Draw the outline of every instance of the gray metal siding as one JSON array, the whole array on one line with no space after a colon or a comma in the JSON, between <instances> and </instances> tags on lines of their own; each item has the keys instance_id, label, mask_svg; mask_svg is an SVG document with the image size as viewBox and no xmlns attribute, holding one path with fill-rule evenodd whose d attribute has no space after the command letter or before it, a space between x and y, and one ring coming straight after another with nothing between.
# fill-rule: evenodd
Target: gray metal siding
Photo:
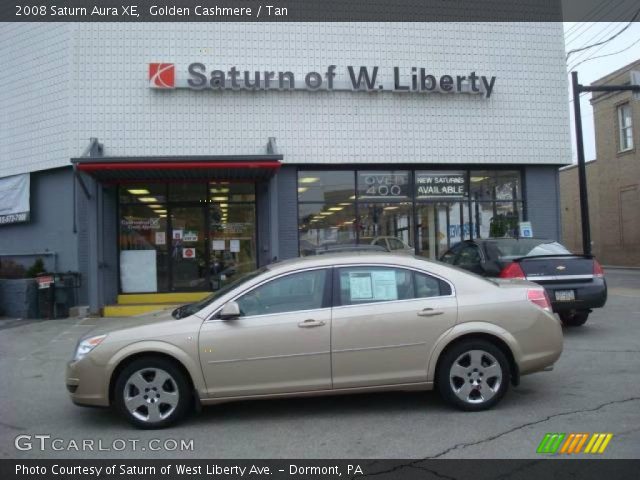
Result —
<instances>
[{"instance_id":1,"label":"gray metal siding","mask_svg":"<svg viewBox=\"0 0 640 480\"><path fill-rule=\"evenodd\" d=\"M278 227L277 231L278 251L278 259L282 260L298 256L298 226L297 203L297 168L283 166L277 174L277 199L278 213L277 217Z\"/></svg>"},{"instance_id":2,"label":"gray metal siding","mask_svg":"<svg viewBox=\"0 0 640 480\"><path fill-rule=\"evenodd\" d=\"M533 233L535 237L556 240L561 240L560 221L558 175L558 166L529 166L525 168L525 191L528 216L528 220L532 223Z\"/></svg>"},{"instance_id":3,"label":"gray metal siding","mask_svg":"<svg viewBox=\"0 0 640 480\"><path fill-rule=\"evenodd\" d=\"M77 240L73 230L73 212L72 169L68 168L49 170L31 174L30 206L31 220L25 223L0 226L0 256L7 256L28 267L38 258L42 258L47 269L59 272L78 271ZM48 255L38 255L44 251Z\"/></svg>"}]
</instances>

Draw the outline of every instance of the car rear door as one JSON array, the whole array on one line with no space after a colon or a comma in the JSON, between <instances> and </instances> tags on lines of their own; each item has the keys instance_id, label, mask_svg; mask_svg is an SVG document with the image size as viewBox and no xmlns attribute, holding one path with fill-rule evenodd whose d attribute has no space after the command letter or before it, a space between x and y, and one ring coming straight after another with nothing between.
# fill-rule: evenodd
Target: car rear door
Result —
<instances>
[{"instance_id":1,"label":"car rear door","mask_svg":"<svg viewBox=\"0 0 640 480\"><path fill-rule=\"evenodd\" d=\"M332 312L332 330L331 335L333 388L344 388L422 382L427 381L427 366L429 354L440 335L455 324L457 317L457 304L453 289L449 283L432 275L401 267L376 265L364 266L354 265L334 269L334 306Z\"/></svg>"},{"instance_id":2,"label":"car rear door","mask_svg":"<svg viewBox=\"0 0 640 480\"><path fill-rule=\"evenodd\" d=\"M330 335L331 323L330 295L331 268L318 268L286 274L270 280L240 295L236 300L242 313L240 317L232 320L211 319L203 323L199 338L201 363L209 395L215 397L253 395L331 389Z\"/></svg>"}]
</instances>

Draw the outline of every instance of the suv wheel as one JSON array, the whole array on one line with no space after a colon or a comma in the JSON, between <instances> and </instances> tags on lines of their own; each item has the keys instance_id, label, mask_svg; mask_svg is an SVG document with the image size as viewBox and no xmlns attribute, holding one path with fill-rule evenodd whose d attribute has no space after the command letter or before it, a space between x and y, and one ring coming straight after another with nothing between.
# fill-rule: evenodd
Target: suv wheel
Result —
<instances>
[{"instance_id":1,"label":"suv wheel","mask_svg":"<svg viewBox=\"0 0 640 480\"><path fill-rule=\"evenodd\" d=\"M510 378L510 372L509 363L502 351L493 344L484 340L471 340L461 342L447 351L441 361L436 374L436 380L438 389L443 398L449 403L463 410L472 411L478 411L488 409L497 404L507 391Z\"/></svg>"},{"instance_id":2,"label":"suv wheel","mask_svg":"<svg viewBox=\"0 0 640 480\"><path fill-rule=\"evenodd\" d=\"M563 324L568 327L574 327L583 325L587 320L589 315L589 311L578 311L574 312L563 313L559 314L561 320Z\"/></svg>"},{"instance_id":3,"label":"suv wheel","mask_svg":"<svg viewBox=\"0 0 640 480\"><path fill-rule=\"evenodd\" d=\"M191 391L187 380L181 370L172 362L162 358L149 357L135 360L125 367L117 378L114 392L116 409L131 423L138 428L149 429L161 428L171 425L183 417L186 413L191 401Z\"/></svg>"}]
</instances>

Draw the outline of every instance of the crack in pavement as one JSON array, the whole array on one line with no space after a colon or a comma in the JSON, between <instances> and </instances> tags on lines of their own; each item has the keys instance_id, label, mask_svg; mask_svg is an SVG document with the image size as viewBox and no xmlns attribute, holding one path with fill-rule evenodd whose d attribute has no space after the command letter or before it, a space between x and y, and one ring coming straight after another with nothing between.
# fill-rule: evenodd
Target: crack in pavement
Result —
<instances>
[{"instance_id":1,"label":"crack in pavement","mask_svg":"<svg viewBox=\"0 0 640 480\"><path fill-rule=\"evenodd\" d=\"M622 400L615 400L601 404L594 408L586 409L582 409L550 415L540 420L529 422L500 433L475 442L469 442L457 444L433 456L425 457L425 459L432 459L439 458L449 453L454 450L466 448L495 440L501 437L525 428L543 423L551 419L580 413L594 412L611 405L617 404L621 404L636 401L640 401L640 397L632 397Z\"/></svg>"},{"instance_id":2,"label":"crack in pavement","mask_svg":"<svg viewBox=\"0 0 640 480\"><path fill-rule=\"evenodd\" d=\"M487 438L474 442L470 442L457 444L435 455L414 460L410 462L397 465L389 469L376 472L353 476L351 480L356 478L369 477L393 473L404 468L412 468L428 472L439 478L450 480L456 480L456 478L441 474L418 464L428 460L437 459L449 453L454 450L466 448L495 440L501 437L522 429L535 425L541 424L554 418L582 413L593 412L600 410L608 406L622 404L636 401L640 401L640 397L630 397L630 398L619 400L615 400L601 404L593 408L576 410L550 415L542 419L526 423ZM539 461L537 460L521 466L499 478L508 478L519 470L527 468L535 464Z\"/></svg>"}]
</instances>

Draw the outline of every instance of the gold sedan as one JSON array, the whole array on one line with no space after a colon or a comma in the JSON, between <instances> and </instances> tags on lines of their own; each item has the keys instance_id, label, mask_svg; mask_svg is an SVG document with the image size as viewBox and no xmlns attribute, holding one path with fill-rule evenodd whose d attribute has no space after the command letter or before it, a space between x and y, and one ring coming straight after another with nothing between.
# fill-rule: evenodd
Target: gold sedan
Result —
<instances>
[{"instance_id":1,"label":"gold sedan","mask_svg":"<svg viewBox=\"0 0 640 480\"><path fill-rule=\"evenodd\" d=\"M551 312L549 300L542 286L522 280L489 280L450 266L410 256L374 252L310 257L279 262L246 275L201 301L166 312L120 320L109 320L78 342L73 360L67 366L66 384L74 404L114 407L134 425L143 428L166 427L183 417L198 402L205 405L241 399L352 393L387 390L429 390L436 387L447 402L464 410L482 410L495 406L504 395L510 383L517 385L521 375L550 369L561 353L563 340L560 323Z\"/></svg>"}]
</instances>

